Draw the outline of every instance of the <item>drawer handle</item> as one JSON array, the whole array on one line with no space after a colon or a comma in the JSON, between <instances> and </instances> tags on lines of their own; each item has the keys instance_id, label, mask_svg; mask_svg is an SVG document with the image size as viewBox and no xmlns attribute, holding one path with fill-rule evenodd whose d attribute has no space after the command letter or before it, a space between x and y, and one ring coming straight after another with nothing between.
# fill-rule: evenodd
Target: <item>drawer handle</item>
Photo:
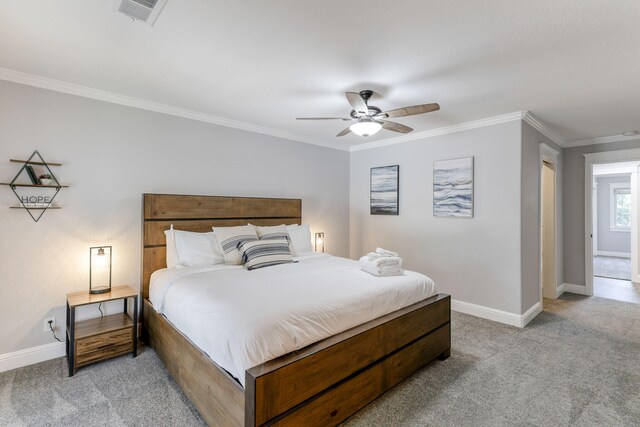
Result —
<instances>
[{"instance_id":1,"label":"drawer handle","mask_svg":"<svg viewBox=\"0 0 640 427\"><path fill-rule=\"evenodd\" d=\"M97 347L96 346L96 350L104 349L107 348L112 347L115 345L113 344L108 344L104 345L101 346Z\"/></svg>"}]
</instances>

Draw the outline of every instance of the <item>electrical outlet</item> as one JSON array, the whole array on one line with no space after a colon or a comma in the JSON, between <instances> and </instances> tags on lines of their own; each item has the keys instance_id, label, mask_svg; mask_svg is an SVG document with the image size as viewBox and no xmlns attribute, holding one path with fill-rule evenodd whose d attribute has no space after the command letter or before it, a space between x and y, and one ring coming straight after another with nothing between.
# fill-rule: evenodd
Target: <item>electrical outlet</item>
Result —
<instances>
[{"instance_id":1,"label":"electrical outlet","mask_svg":"<svg viewBox=\"0 0 640 427\"><path fill-rule=\"evenodd\" d=\"M52 321L51 327L55 330L56 327L55 318L56 317L52 317L48 318L45 318L44 321L44 332L51 332L51 329L49 325L49 321Z\"/></svg>"}]
</instances>

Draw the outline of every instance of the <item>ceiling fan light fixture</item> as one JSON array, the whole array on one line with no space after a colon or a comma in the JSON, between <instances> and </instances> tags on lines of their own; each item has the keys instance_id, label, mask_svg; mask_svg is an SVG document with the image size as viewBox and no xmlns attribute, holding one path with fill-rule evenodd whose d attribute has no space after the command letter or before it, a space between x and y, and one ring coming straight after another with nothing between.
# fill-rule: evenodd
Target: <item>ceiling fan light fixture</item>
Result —
<instances>
[{"instance_id":1,"label":"ceiling fan light fixture","mask_svg":"<svg viewBox=\"0 0 640 427\"><path fill-rule=\"evenodd\" d=\"M382 128L381 124L375 121L369 120L363 120L353 124L349 128L350 131L360 136L367 137L376 133Z\"/></svg>"},{"instance_id":2,"label":"ceiling fan light fixture","mask_svg":"<svg viewBox=\"0 0 640 427\"><path fill-rule=\"evenodd\" d=\"M392 121L385 119L410 116L437 111L441 108L438 103L422 104L398 108L392 110L382 111L379 107L368 105L368 101L374 92L370 90L363 90L358 93L354 92L344 92L347 100L352 109L350 113L350 118L334 117L316 117L296 118L296 120L331 120L354 121L357 122L339 132L335 137L342 137L351 133L365 137L375 134L383 128L396 133L406 134L413 131L411 127Z\"/></svg>"}]
</instances>

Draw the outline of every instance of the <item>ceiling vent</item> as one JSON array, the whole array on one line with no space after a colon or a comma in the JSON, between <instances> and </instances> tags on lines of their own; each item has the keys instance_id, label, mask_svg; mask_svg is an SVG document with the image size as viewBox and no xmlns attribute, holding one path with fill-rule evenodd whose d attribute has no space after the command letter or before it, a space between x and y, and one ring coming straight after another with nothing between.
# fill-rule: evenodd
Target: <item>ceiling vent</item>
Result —
<instances>
[{"instance_id":1,"label":"ceiling vent","mask_svg":"<svg viewBox=\"0 0 640 427\"><path fill-rule=\"evenodd\" d=\"M135 20L144 22L149 25L153 25L167 0L121 0L119 2L118 11Z\"/></svg>"}]
</instances>

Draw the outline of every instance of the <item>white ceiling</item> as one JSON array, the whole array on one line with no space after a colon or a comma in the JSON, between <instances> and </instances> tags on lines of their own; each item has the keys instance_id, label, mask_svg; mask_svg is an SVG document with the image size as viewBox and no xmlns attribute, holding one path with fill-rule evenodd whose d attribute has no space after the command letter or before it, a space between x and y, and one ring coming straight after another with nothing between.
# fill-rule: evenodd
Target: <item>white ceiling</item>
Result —
<instances>
[{"instance_id":1,"label":"white ceiling","mask_svg":"<svg viewBox=\"0 0 640 427\"><path fill-rule=\"evenodd\" d=\"M133 21L115 11L112 0L0 0L0 67L269 128L301 140L343 146L388 139L400 135L384 130L366 139L352 135L338 139L333 136L345 127L345 122L302 122L294 120L298 116L346 116L350 109L342 93L369 88L376 92L371 104L387 109L429 102L440 102L440 112L396 120L419 132L528 109L566 141L609 136L640 129L640 0L530 0L436 1L414 0L391 1L207 0L169 0L153 27Z\"/></svg>"}]
</instances>

